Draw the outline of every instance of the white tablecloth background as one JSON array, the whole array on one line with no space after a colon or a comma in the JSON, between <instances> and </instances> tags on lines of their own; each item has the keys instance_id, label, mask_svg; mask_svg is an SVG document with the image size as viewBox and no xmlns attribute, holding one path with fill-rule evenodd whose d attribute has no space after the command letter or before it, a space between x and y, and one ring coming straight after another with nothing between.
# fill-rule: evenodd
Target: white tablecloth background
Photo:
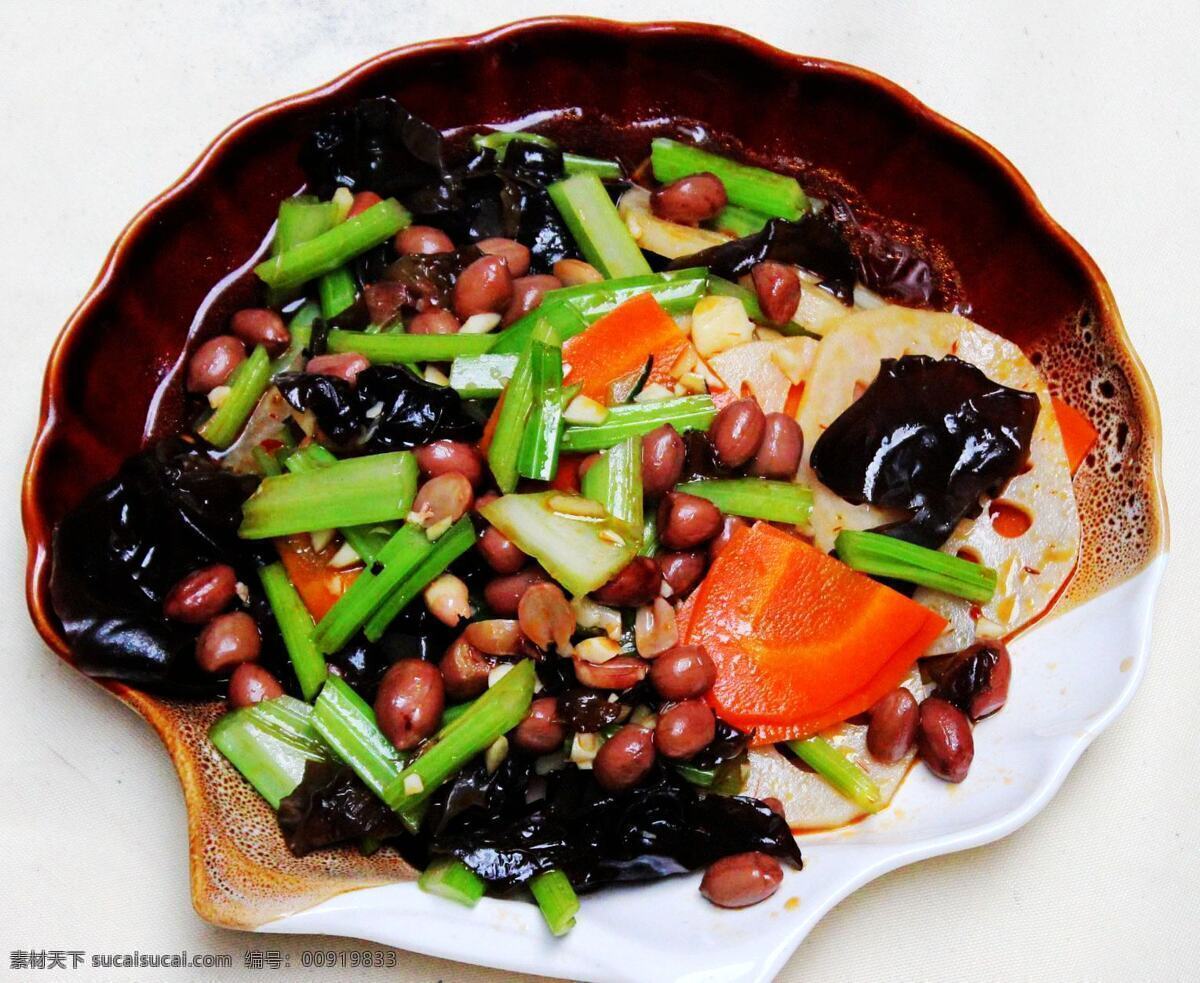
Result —
<instances>
[{"instance_id":1,"label":"white tablecloth background","mask_svg":"<svg viewBox=\"0 0 1200 983\"><path fill-rule=\"evenodd\" d=\"M1158 610L1151 667L1131 707L1085 755L1053 803L1024 829L995 845L931 861L886 876L846 900L819 925L782 973L782 980L1197 979L1200 962L1199 686L1200 418L1196 397L1200 357L1196 262L1200 255L1200 79L1195 48L1200 6L1190 3L901 4L594 0L590 2L315 2L0 2L0 270L4 407L0 425L5 495L0 574L0 974L14 949L228 952L233 971L31 972L29 978L136 980L301 978L303 971L242 970L246 948L280 948L298 968L300 949L362 946L330 939L247 936L206 926L189 906L184 810L175 777L155 737L133 714L50 654L31 629L23 599L24 547L16 504L48 349L122 227L142 204L176 178L220 128L259 104L318 84L368 56L402 43L471 32L534 13L588 12L617 18L719 20L793 50L858 63L884 74L1003 150L1104 269L1163 404L1174 548ZM363 980L499 980L503 974L401 953L399 970L353 973Z\"/></svg>"}]
</instances>

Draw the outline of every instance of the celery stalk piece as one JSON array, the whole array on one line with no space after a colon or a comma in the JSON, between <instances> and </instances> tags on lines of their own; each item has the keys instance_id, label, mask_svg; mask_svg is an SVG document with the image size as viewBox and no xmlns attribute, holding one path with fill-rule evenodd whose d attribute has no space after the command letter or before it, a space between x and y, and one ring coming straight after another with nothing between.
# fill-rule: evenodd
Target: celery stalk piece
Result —
<instances>
[{"instance_id":1,"label":"celery stalk piece","mask_svg":"<svg viewBox=\"0 0 1200 983\"><path fill-rule=\"evenodd\" d=\"M651 273L650 266L625 225L599 178L593 174L579 174L547 186L547 191L563 218L585 258L607 277L620 277Z\"/></svg>"},{"instance_id":2,"label":"celery stalk piece","mask_svg":"<svg viewBox=\"0 0 1200 983\"><path fill-rule=\"evenodd\" d=\"M469 549L476 541L476 533L469 517L464 516L442 535L411 571L386 597L369 618L364 629L368 640L377 641L394 618L455 560Z\"/></svg>"},{"instance_id":3,"label":"celery stalk piece","mask_svg":"<svg viewBox=\"0 0 1200 983\"><path fill-rule=\"evenodd\" d=\"M707 499L725 513L751 518L795 524L802 524L808 521L814 496L808 487L793 482L747 477L743 478L690 481L676 486L676 490Z\"/></svg>"},{"instance_id":4,"label":"celery stalk piece","mask_svg":"<svg viewBox=\"0 0 1200 983\"><path fill-rule=\"evenodd\" d=\"M452 363L450 374L450 386L466 399L497 398L511 378L518 359L518 354L486 354L456 357Z\"/></svg>"},{"instance_id":5,"label":"celery stalk piece","mask_svg":"<svg viewBox=\"0 0 1200 983\"><path fill-rule=\"evenodd\" d=\"M460 860L453 857L443 857L431 862L418 879L418 886L421 890L473 908L486 891L486 882Z\"/></svg>"},{"instance_id":6,"label":"celery stalk piece","mask_svg":"<svg viewBox=\"0 0 1200 983\"><path fill-rule=\"evenodd\" d=\"M277 562L260 568L258 574L268 601L281 633L285 646L305 699L311 702L315 698L327 676L326 662L311 640L314 622L298 593L290 581L282 564Z\"/></svg>"},{"instance_id":7,"label":"celery stalk piece","mask_svg":"<svg viewBox=\"0 0 1200 983\"><path fill-rule=\"evenodd\" d=\"M880 790L872 778L842 752L821 737L817 736L802 740L787 741L787 746L803 761L812 768L840 794L868 813L875 813L883 806L883 799Z\"/></svg>"},{"instance_id":8,"label":"celery stalk piece","mask_svg":"<svg viewBox=\"0 0 1200 983\"><path fill-rule=\"evenodd\" d=\"M532 396L530 413L518 455L517 469L520 476L550 482L557 469L563 421L562 387L563 375L561 347L533 341L530 350Z\"/></svg>"},{"instance_id":9,"label":"celery stalk piece","mask_svg":"<svg viewBox=\"0 0 1200 983\"><path fill-rule=\"evenodd\" d=\"M348 544L353 548L366 565L370 565L391 536L395 533L397 526L390 522L345 527L339 530ZM323 446L315 443L290 455L284 464L290 473L300 473L335 465L339 460Z\"/></svg>"},{"instance_id":10,"label":"celery stalk piece","mask_svg":"<svg viewBox=\"0 0 1200 983\"><path fill-rule=\"evenodd\" d=\"M633 559L640 539L640 529L630 529L626 523L609 515L602 507L588 499L555 491L527 494L505 495L485 505L480 511L484 517L525 552L537 559L550 575L573 595L582 596L600 587Z\"/></svg>"},{"instance_id":11,"label":"celery stalk piece","mask_svg":"<svg viewBox=\"0 0 1200 983\"><path fill-rule=\"evenodd\" d=\"M275 476L283 473L282 468L275 456L268 452L261 446L254 446L251 451L251 455L260 474L265 477Z\"/></svg>"},{"instance_id":12,"label":"celery stalk piece","mask_svg":"<svg viewBox=\"0 0 1200 983\"><path fill-rule=\"evenodd\" d=\"M491 336L495 342L490 350L492 355L519 354L524 351L537 327L545 322L551 324L558 339L563 341L582 333L589 325L571 303L547 302L544 298L540 306L522 317L498 335Z\"/></svg>"},{"instance_id":13,"label":"celery stalk piece","mask_svg":"<svg viewBox=\"0 0 1200 983\"><path fill-rule=\"evenodd\" d=\"M519 662L471 705L463 714L387 785L383 797L385 802L396 811L409 829L417 831L424 803L444 782L524 719L531 703L536 679L533 662L526 659Z\"/></svg>"},{"instance_id":14,"label":"celery stalk piece","mask_svg":"<svg viewBox=\"0 0 1200 983\"><path fill-rule=\"evenodd\" d=\"M655 138L651 145L651 163L656 179L666 184L688 175L704 172L714 173L723 183L730 203L768 216L796 220L809 209L808 198L795 179L760 168L741 164L722 156L667 138Z\"/></svg>"},{"instance_id":15,"label":"celery stalk piece","mask_svg":"<svg viewBox=\"0 0 1200 983\"><path fill-rule=\"evenodd\" d=\"M657 553L659 545L656 514L653 510L645 514L641 544L638 551L638 555L652 557Z\"/></svg>"},{"instance_id":16,"label":"celery stalk piece","mask_svg":"<svg viewBox=\"0 0 1200 983\"><path fill-rule=\"evenodd\" d=\"M209 730L209 737L214 745L273 808L277 809L282 799L292 792L302 779L308 761L325 761L329 755L312 723L312 710L307 704L286 695L251 706L232 711L219 718Z\"/></svg>"},{"instance_id":17,"label":"celery stalk piece","mask_svg":"<svg viewBox=\"0 0 1200 983\"><path fill-rule=\"evenodd\" d=\"M602 504L610 515L625 522L631 529L644 530L642 467L642 441L640 435L624 439L609 449L585 474L582 483L582 494Z\"/></svg>"},{"instance_id":18,"label":"celery stalk piece","mask_svg":"<svg viewBox=\"0 0 1200 983\"><path fill-rule=\"evenodd\" d=\"M728 233L738 238L749 236L761 231L771 217L737 205L726 205L711 221L712 227L719 231Z\"/></svg>"},{"instance_id":19,"label":"celery stalk piece","mask_svg":"<svg viewBox=\"0 0 1200 983\"><path fill-rule=\"evenodd\" d=\"M469 701L445 707L442 717L442 727L446 728L463 714L474 702L474 700Z\"/></svg>"},{"instance_id":20,"label":"celery stalk piece","mask_svg":"<svg viewBox=\"0 0 1200 983\"><path fill-rule=\"evenodd\" d=\"M321 202L313 195L299 195L284 200L279 204L278 216L269 254L274 257L325 232L335 224L335 206L329 202ZM284 289L269 289L267 295L268 307L281 307L298 293L294 288Z\"/></svg>"},{"instance_id":21,"label":"celery stalk piece","mask_svg":"<svg viewBox=\"0 0 1200 983\"><path fill-rule=\"evenodd\" d=\"M569 175L591 174L603 181L607 180L616 181L625 178L624 170L619 161L591 157L564 151L563 156L564 171Z\"/></svg>"},{"instance_id":22,"label":"celery stalk piece","mask_svg":"<svg viewBox=\"0 0 1200 983\"><path fill-rule=\"evenodd\" d=\"M403 517L408 513L416 491L417 465L412 453L405 451L370 455L338 462L334 465L309 472L266 478L243 506L243 521L238 533L243 539L262 539L294 533L382 522Z\"/></svg>"},{"instance_id":23,"label":"celery stalk piece","mask_svg":"<svg viewBox=\"0 0 1200 983\"><path fill-rule=\"evenodd\" d=\"M343 266L321 276L318 281L318 294L320 301L322 317L327 320L337 316L354 304L357 297L357 285L353 275L348 267Z\"/></svg>"},{"instance_id":24,"label":"celery stalk piece","mask_svg":"<svg viewBox=\"0 0 1200 983\"><path fill-rule=\"evenodd\" d=\"M329 333L326 347L330 353L357 352L376 364L391 364L432 361L447 361L462 355L479 355L487 353L495 343L498 336L473 334L434 335L390 334L369 334L357 331L334 330Z\"/></svg>"},{"instance_id":25,"label":"celery stalk piece","mask_svg":"<svg viewBox=\"0 0 1200 983\"><path fill-rule=\"evenodd\" d=\"M575 915L579 912L580 904L579 899L565 874L560 869L552 869L534 876L529 883L530 889L552 934L557 937L567 934L576 922Z\"/></svg>"},{"instance_id":26,"label":"celery stalk piece","mask_svg":"<svg viewBox=\"0 0 1200 983\"><path fill-rule=\"evenodd\" d=\"M199 435L214 447L222 450L228 448L236 438L270 383L271 373L271 363L265 347L259 345L234 371L227 384L230 390L225 399L198 429Z\"/></svg>"},{"instance_id":27,"label":"celery stalk piece","mask_svg":"<svg viewBox=\"0 0 1200 983\"><path fill-rule=\"evenodd\" d=\"M385 199L357 215L310 239L267 259L255 267L255 272L271 289L284 290L299 286L314 278L333 271L355 257L381 243L411 223L411 215L394 199Z\"/></svg>"},{"instance_id":28,"label":"celery stalk piece","mask_svg":"<svg viewBox=\"0 0 1200 983\"><path fill-rule=\"evenodd\" d=\"M683 763L674 763L673 766L679 774L692 784L706 788L711 787L716 779L716 768L701 768Z\"/></svg>"},{"instance_id":29,"label":"celery stalk piece","mask_svg":"<svg viewBox=\"0 0 1200 983\"><path fill-rule=\"evenodd\" d=\"M271 377L283 372L297 371L301 368L305 350L309 348L312 338L313 327L316 321L321 315L320 305L312 302L303 305L292 317L288 327L291 340L288 348L271 363Z\"/></svg>"},{"instance_id":30,"label":"celery stalk piece","mask_svg":"<svg viewBox=\"0 0 1200 983\"><path fill-rule=\"evenodd\" d=\"M524 131L497 131L484 134L474 134L471 139L472 147L476 150L490 149L496 152L498 156L502 155L510 143L517 141L534 143L540 146L551 148L556 147L556 143L551 139L541 134ZM624 171L618 161L594 158L572 153L564 152L563 157L564 168L567 174L591 173L604 180L616 180L624 177Z\"/></svg>"},{"instance_id":31,"label":"celery stalk piece","mask_svg":"<svg viewBox=\"0 0 1200 983\"><path fill-rule=\"evenodd\" d=\"M534 328L519 357L511 378L504 390L487 456L489 466L500 490L506 493L515 489L519 476L519 457L526 426L532 413L535 396L534 369L535 348L539 343L557 347L562 346L551 317L542 317Z\"/></svg>"},{"instance_id":32,"label":"celery stalk piece","mask_svg":"<svg viewBox=\"0 0 1200 983\"><path fill-rule=\"evenodd\" d=\"M547 293L543 302L566 302L576 309L589 324L603 316L635 296L650 292L666 311L673 314L689 312L704 294L709 274L705 267L692 267L686 269L655 274L634 276L556 289Z\"/></svg>"},{"instance_id":33,"label":"celery stalk piece","mask_svg":"<svg viewBox=\"0 0 1200 983\"><path fill-rule=\"evenodd\" d=\"M669 314L689 313L705 292L708 276L706 268L699 267L656 274L645 274L562 288L547 292L539 308L523 316L498 335L492 354L520 352L541 315L549 316L553 320L560 339L564 341L582 332L587 326L633 297L643 293L650 293Z\"/></svg>"},{"instance_id":34,"label":"celery stalk piece","mask_svg":"<svg viewBox=\"0 0 1200 983\"><path fill-rule=\"evenodd\" d=\"M391 594L433 549L422 527L407 522L392 537L378 554L372 566L362 571L350 587L323 616L313 632L312 641L319 651L327 655L339 650L361 629Z\"/></svg>"},{"instance_id":35,"label":"celery stalk piece","mask_svg":"<svg viewBox=\"0 0 1200 983\"><path fill-rule=\"evenodd\" d=\"M643 436L664 423L671 423L680 433L693 429L707 431L717 411L711 397L706 394L668 399L644 404L626 404L609 408L609 414L604 423L592 426L567 427L563 433L561 451L566 452L589 452L606 449L629 437Z\"/></svg>"},{"instance_id":36,"label":"celery stalk piece","mask_svg":"<svg viewBox=\"0 0 1200 983\"><path fill-rule=\"evenodd\" d=\"M993 597L997 584L997 574L995 570L965 559L877 533L846 530L838 534L834 547L838 557L851 568L867 574L903 580L980 603L986 603Z\"/></svg>"},{"instance_id":37,"label":"celery stalk piece","mask_svg":"<svg viewBox=\"0 0 1200 983\"><path fill-rule=\"evenodd\" d=\"M524 131L493 131L486 133L476 133L471 138L471 146L477 151L489 149L500 155L505 151L509 144L515 141L526 142L549 148L556 148L556 143L551 138L534 132Z\"/></svg>"},{"instance_id":38,"label":"celery stalk piece","mask_svg":"<svg viewBox=\"0 0 1200 983\"><path fill-rule=\"evenodd\" d=\"M391 743L379 728L372 708L339 676L330 676L321 690L312 712L313 726L338 758L350 767L374 793L382 798L386 788L404 768L405 758Z\"/></svg>"}]
</instances>

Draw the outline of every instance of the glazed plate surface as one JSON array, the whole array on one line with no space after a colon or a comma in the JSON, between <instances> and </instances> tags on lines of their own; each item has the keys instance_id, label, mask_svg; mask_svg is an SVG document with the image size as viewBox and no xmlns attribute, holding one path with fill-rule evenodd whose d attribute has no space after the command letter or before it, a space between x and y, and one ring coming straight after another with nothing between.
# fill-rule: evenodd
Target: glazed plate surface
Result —
<instances>
[{"instance_id":1,"label":"glazed plate surface","mask_svg":"<svg viewBox=\"0 0 1200 983\"><path fill-rule=\"evenodd\" d=\"M255 295L248 270L281 201L303 184L295 156L301 134L323 113L369 95L389 94L445 130L535 123L578 150L638 161L652 135L706 133L727 148L789 167L817 193L842 193L890 231L926 245L945 261L944 299L974 320L1018 343L1040 367L1052 390L1089 416L1102 435L1074 481L1084 533L1079 568L1052 616L1015 640L1009 706L977 730L975 761L968 781L952 787L915 768L889 809L849 828L800 837L805 863L768 902L740 912L718 911L701 899L694 875L585 897L577 928L562 941L548 937L535 906L487 898L471 911L419 892L411 868L386 850L372 858L329 851L298 860L288 854L270 811L207 742L205 734L221 705L174 703L111 682L107 687L152 723L173 758L187 800L193 904L214 924L273 932L338 934L521 972L589 979L767 980L823 914L855 888L903 864L995 840L1026 822L1051 798L1085 747L1126 705L1145 670L1153 600L1166 556L1166 523L1158 460L1160 433L1155 401L1102 276L1086 253L1045 213L1029 186L999 153L890 83L857 68L791 55L728 29L682 24L629 24L555 17L388 52L321 88L256 111L219 136L184 177L137 216L115 245L100 276L62 332L48 365L39 431L23 487L30 613L51 649L71 660L47 596L52 525L145 440L177 430L184 405L178 371L196 345ZM128 379L133 382L115 394L109 382L117 365Z\"/></svg>"}]
</instances>

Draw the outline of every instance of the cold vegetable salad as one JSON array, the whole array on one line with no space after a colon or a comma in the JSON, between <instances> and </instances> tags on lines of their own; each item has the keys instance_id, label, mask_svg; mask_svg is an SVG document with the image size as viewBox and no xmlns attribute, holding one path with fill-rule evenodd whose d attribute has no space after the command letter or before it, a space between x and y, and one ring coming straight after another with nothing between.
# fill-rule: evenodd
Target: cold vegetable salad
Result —
<instances>
[{"instance_id":1,"label":"cold vegetable salad","mask_svg":"<svg viewBox=\"0 0 1200 983\"><path fill-rule=\"evenodd\" d=\"M1011 668L1003 639L1045 611L1071 574L1080 542L1071 470L1096 436L1084 418L1052 398L1035 368L1015 345L956 314L939 313L935 270L915 249L861 222L841 198L811 199L795 178L662 137L630 178L618 162L578 155L533 132L482 132L455 158L439 132L384 97L325 118L302 148L308 193L281 202L269 253L254 269L261 299L191 353L185 380L197 414L194 429L146 447L59 525L54 543L53 604L82 667L174 698L226 698L210 741L276 811L287 845L297 854L333 848L398 850L423 870L421 888L469 906L486 894L528 890L556 935L573 925L579 891L704 868L699 891L719 907L745 907L770 897L801 856L791 830L834 826L885 807L915 757L948 783L968 777L977 722L1004 706Z\"/></svg>"}]
</instances>

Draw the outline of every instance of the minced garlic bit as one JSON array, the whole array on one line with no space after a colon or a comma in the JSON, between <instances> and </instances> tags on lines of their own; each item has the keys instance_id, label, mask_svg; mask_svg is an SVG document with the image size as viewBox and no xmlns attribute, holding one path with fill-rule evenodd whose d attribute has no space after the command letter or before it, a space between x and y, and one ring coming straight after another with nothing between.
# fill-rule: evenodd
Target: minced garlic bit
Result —
<instances>
[{"instance_id":1,"label":"minced garlic bit","mask_svg":"<svg viewBox=\"0 0 1200 983\"><path fill-rule=\"evenodd\" d=\"M592 426L599 425L607 419L609 412L608 408L596 400L581 394L572 399L564 411L563 420L567 423L575 425Z\"/></svg>"},{"instance_id":2,"label":"minced garlic bit","mask_svg":"<svg viewBox=\"0 0 1200 983\"><path fill-rule=\"evenodd\" d=\"M369 419L376 419L382 412L384 405L382 401L377 401L365 411L365 417Z\"/></svg>"},{"instance_id":3,"label":"minced garlic bit","mask_svg":"<svg viewBox=\"0 0 1200 983\"><path fill-rule=\"evenodd\" d=\"M650 383L643 388L633 399L636 404L656 402L671 398L674 395L671 390L659 383Z\"/></svg>"},{"instance_id":4,"label":"minced garlic bit","mask_svg":"<svg viewBox=\"0 0 1200 983\"><path fill-rule=\"evenodd\" d=\"M427 365L424 370L423 377L425 381L438 386L445 387L449 385L449 378L440 369L433 365Z\"/></svg>"},{"instance_id":5,"label":"minced garlic bit","mask_svg":"<svg viewBox=\"0 0 1200 983\"><path fill-rule=\"evenodd\" d=\"M453 521L450 516L446 516L429 526L426 530L427 539L432 542L440 538L452 525Z\"/></svg>"},{"instance_id":6,"label":"minced garlic bit","mask_svg":"<svg viewBox=\"0 0 1200 983\"><path fill-rule=\"evenodd\" d=\"M547 504L552 511L568 517L596 519L606 517L607 513L603 506L599 503L581 496L560 494L550 497Z\"/></svg>"},{"instance_id":7,"label":"minced garlic bit","mask_svg":"<svg viewBox=\"0 0 1200 983\"><path fill-rule=\"evenodd\" d=\"M509 743L508 738L502 735L489 746L485 754L485 766L488 774L494 774L507 757L509 749Z\"/></svg>"},{"instance_id":8,"label":"minced garlic bit","mask_svg":"<svg viewBox=\"0 0 1200 983\"><path fill-rule=\"evenodd\" d=\"M243 604L248 606L250 602L250 593L249 588L245 583L238 581L235 585L235 594Z\"/></svg>"},{"instance_id":9,"label":"minced garlic bit","mask_svg":"<svg viewBox=\"0 0 1200 983\"><path fill-rule=\"evenodd\" d=\"M208 403L213 410L218 409L228 398L232 391L231 387L227 385L219 385L210 390L207 396Z\"/></svg>"},{"instance_id":10,"label":"minced garlic bit","mask_svg":"<svg viewBox=\"0 0 1200 983\"><path fill-rule=\"evenodd\" d=\"M575 647L575 653L577 657L591 664L602 664L616 657L621 652L621 646L618 642L606 636L594 636L582 640Z\"/></svg>"},{"instance_id":11,"label":"minced garlic bit","mask_svg":"<svg viewBox=\"0 0 1200 983\"><path fill-rule=\"evenodd\" d=\"M492 668L488 676L488 684L489 688L494 686L509 672L514 668L514 663L501 663Z\"/></svg>"},{"instance_id":12,"label":"minced garlic bit","mask_svg":"<svg viewBox=\"0 0 1200 983\"><path fill-rule=\"evenodd\" d=\"M493 330L502 320L501 315L497 313L480 313L468 317L459 330L458 334L485 334Z\"/></svg>"},{"instance_id":13,"label":"minced garlic bit","mask_svg":"<svg viewBox=\"0 0 1200 983\"><path fill-rule=\"evenodd\" d=\"M603 743L601 736L597 733L577 733L573 736L570 753L570 760L581 769L590 770L593 766L594 759Z\"/></svg>"},{"instance_id":14,"label":"minced garlic bit","mask_svg":"<svg viewBox=\"0 0 1200 983\"><path fill-rule=\"evenodd\" d=\"M310 539L313 551L318 553L324 550L332 540L335 534L334 529L324 529L310 532Z\"/></svg>"},{"instance_id":15,"label":"minced garlic bit","mask_svg":"<svg viewBox=\"0 0 1200 983\"><path fill-rule=\"evenodd\" d=\"M348 542L344 542L341 546L329 561L328 565L335 569L342 569L350 567L360 562L361 558L357 551Z\"/></svg>"},{"instance_id":16,"label":"minced garlic bit","mask_svg":"<svg viewBox=\"0 0 1200 983\"><path fill-rule=\"evenodd\" d=\"M403 783L403 787L405 794L411 796L421 794L424 790L424 785L422 780L418 774L413 773L406 776Z\"/></svg>"}]
</instances>

